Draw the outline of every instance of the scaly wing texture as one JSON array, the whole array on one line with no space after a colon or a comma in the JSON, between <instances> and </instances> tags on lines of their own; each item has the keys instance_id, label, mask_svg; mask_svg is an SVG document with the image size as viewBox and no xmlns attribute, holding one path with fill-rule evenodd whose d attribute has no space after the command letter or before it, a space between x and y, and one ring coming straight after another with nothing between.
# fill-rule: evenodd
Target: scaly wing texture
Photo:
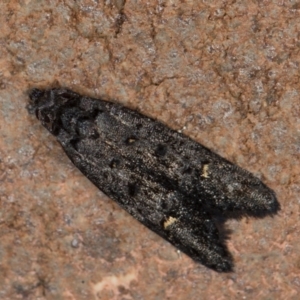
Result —
<instances>
[{"instance_id":1,"label":"scaly wing texture","mask_svg":"<svg viewBox=\"0 0 300 300\"><path fill-rule=\"evenodd\" d=\"M122 106L105 101L81 96L71 91L63 89L54 89L45 91L35 90L31 92L32 105L43 125L56 136L65 151L75 165L100 189L114 200L135 218L197 261L218 271L230 271L232 267L232 259L220 237L211 216L235 212L251 215L264 215L276 213L279 207L274 193L257 178L250 173L229 162L200 144L154 120Z\"/></svg>"}]
</instances>

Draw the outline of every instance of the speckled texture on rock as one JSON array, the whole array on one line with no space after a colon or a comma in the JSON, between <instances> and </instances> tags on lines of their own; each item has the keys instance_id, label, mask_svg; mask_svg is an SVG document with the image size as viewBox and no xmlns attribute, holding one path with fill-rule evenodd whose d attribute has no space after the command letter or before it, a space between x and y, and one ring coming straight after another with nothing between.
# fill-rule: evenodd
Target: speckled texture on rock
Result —
<instances>
[{"instance_id":1,"label":"speckled texture on rock","mask_svg":"<svg viewBox=\"0 0 300 300\"><path fill-rule=\"evenodd\" d=\"M300 201L300 108L299 101L300 85L299 76L300 52L299 29L300 6L297 1L87 1L12 1L0 1L0 181L0 299L277 299L297 299L300 289L299 205ZM164 122L173 128L178 129L227 158L261 177L276 192L282 207L281 213L275 218L231 220L227 226L231 231L229 247L235 259L235 273L218 274L194 262L133 219L100 192L74 168L55 141L25 109L28 100L27 90L32 87L44 88L58 83L82 94L116 100Z\"/></svg>"}]
</instances>

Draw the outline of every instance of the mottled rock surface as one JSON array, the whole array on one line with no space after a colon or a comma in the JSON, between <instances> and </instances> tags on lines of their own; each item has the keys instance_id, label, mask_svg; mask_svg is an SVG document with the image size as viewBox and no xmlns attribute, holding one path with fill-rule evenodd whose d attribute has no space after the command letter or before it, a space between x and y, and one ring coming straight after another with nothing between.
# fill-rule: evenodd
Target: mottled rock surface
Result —
<instances>
[{"instance_id":1,"label":"mottled rock surface","mask_svg":"<svg viewBox=\"0 0 300 300\"><path fill-rule=\"evenodd\" d=\"M300 248L299 237L300 169L299 165L300 151L300 71L300 4L296 1L87 1L7 1L0 1L0 238L0 299L157 299L298 299L300 291ZM235 273L218 274L196 263L141 225L93 186L70 162L54 139L26 109L28 98L27 91L33 87L44 88L57 85L68 87L80 93L116 101L162 121L171 127L180 130L221 155L254 173L276 192L282 209L278 216L261 219L244 218L227 222L227 227L231 232L228 246L235 259Z\"/></svg>"}]
</instances>

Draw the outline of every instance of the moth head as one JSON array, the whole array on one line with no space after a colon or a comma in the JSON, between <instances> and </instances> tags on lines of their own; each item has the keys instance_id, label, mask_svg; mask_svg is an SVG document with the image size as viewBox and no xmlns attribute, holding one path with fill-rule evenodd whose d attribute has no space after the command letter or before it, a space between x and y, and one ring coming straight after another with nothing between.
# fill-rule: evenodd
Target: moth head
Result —
<instances>
[{"instance_id":1,"label":"moth head","mask_svg":"<svg viewBox=\"0 0 300 300\"><path fill-rule=\"evenodd\" d=\"M29 111L35 114L45 128L47 128L52 134L57 135L59 130L60 124L60 117L63 110L66 106L70 106L76 99L76 94L68 90L64 89L50 89L48 90L32 89L29 94L30 99L31 101L28 107Z\"/></svg>"}]
</instances>

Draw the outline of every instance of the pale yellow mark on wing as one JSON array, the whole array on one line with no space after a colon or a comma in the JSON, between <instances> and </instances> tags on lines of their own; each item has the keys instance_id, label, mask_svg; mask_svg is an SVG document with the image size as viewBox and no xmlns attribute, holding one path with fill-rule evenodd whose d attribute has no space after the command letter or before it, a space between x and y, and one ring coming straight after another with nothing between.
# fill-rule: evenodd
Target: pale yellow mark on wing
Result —
<instances>
[{"instance_id":1,"label":"pale yellow mark on wing","mask_svg":"<svg viewBox=\"0 0 300 300\"><path fill-rule=\"evenodd\" d=\"M209 177L208 172L209 168L209 164L204 164L202 170L202 175L201 176L205 178L208 178Z\"/></svg>"},{"instance_id":2,"label":"pale yellow mark on wing","mask_svg":"<svg viewBox=\"0 0 300 300\"><path fill-rule=\"evenodd\" d=\"M131 144L135 142L136 140L133 138L129 138L128 141L129 144Z\"/></svg>"},{"instance_id":3,"label":"pale yellow mark on wing","mask_svg":"<svg viewBox=\"0 0 300 300\"><path fill-rule=\"evenodd\" d=\"M114 146L114 144L109 141L106 140L105 143L110 146Z\"/></svg>"},{"instance_id":4,"label":"pale yellow mark on wing","mask_svg":"<svg viewBox=\"0 0 300 300\"><path fill-rule=\"evenodd\" d=\"M170 216L164 223L163 226L164 224L164 229L165 229L170 226L175 222L177 221L177 219L173 217Z\"/></svg>"}]
</instances>

